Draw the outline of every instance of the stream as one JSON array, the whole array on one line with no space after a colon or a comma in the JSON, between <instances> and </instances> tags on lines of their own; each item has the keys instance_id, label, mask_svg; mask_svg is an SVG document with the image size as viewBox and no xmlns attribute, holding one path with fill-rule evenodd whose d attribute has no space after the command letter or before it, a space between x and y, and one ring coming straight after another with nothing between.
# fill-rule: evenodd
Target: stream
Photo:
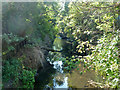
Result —
<instances>
[{"instance_id":1,"label":"stream","mask_svg":"<svg viewBox=\"0 0 120 90\"><path fill-rule=\"evenodd\" d=\"M72 88L94 88L92 87L88 84L88 81L92 80L98 82L103 82L103 80L101 76L97 74L94 70L90 69L88 72L86 69L86 67L84 67L83 63L78 64L79 71L77 68L72 70L71 72L65 72L63 68L63 64L62 60L56 60L58 61L52 60L51 61L49 57L48 56L47 61L48 61L54 66L45 72L41 74L40 73L40 77L39 75L40 79L38 83L36 85L35 83L35 88L42 88L40 89L47 88L51 89L54 88L65 88L63 89ZM58 50L63 50L63 47L61 47L65 44L65 40L63 40L60 38L56 38L54 42L54 44L53 49ZM63 58L61 54L60 55L59 57ZM51 53L53 54L52 52L48 52L51 54ZM83 72L81 75L81 71Z\"/></svg>"}]
</instances>

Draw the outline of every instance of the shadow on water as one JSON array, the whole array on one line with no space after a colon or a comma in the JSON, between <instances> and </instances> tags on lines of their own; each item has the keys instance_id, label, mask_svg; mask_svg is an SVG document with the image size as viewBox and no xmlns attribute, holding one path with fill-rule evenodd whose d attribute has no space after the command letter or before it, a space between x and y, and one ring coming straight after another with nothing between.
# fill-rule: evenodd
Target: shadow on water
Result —
<instances>
[{"instance_id":1,"label":"shadow on water","mask_svg":"<svg viewBox=\"0 0 120 90\"><path fill-rule=\"evenodd\" d=\"M35 83L34 88L37 89L52 88L68 88L68 86L67 79L69 78L65 77L65 74L63 73L62 66L62 61L56 61L51 64L55 65L53 67L48 69L48 70L41 72L39 72L39 75Z\"/></svg>"},{"instance_id":2,"label":"shadow on water","mask_svg":"<svg viewBox=\"0 0 120 90\"><path fill-rule=\"evenodd\" d=\"M54 68L50 68L45 71L43 71L39 72L39 76L37 77L35 81L34 88L41 89L45 88L45 84L46 85L51 81L52 81L54 77L52 76L55 74L56 70Z\"/></svg>"},{"instance_id":3,"label":"shadow on water","mask_svg":"<svg viewBox=\"0 0 120 90\"><path fill-rule=\"evenodd\" d=\"M103 81L102 77L96 74L94 70L89 70L88 72L87 67L85 67L83 63L78 64L79 71L78 69L74 69L70 72L64 72L63 67L63 62L61 61L56 61L50 62L52 61L48 60L50 63L51 64L54 66L48 69L48 70L41 72L39 72L39 75L37 79L35 84L35 88L43 89L44 88L52 89L53 88L65 88L63 89L67 88L65 89L70 88L94 88L90 86L87 82L91 80L101 82ZM61 38L57 38L55 41L53 48L59 50L63 50L62 46L65 44L65 41L62 41Z\"/></svg>"}]
</instances>

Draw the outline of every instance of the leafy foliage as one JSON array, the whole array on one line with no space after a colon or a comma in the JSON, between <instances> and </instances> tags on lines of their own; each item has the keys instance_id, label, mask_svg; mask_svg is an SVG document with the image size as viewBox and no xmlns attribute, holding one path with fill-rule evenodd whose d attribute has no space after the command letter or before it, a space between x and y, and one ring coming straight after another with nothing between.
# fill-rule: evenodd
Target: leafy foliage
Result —
<instances>
[{"instance_id":1,"label":"leafy foliage","mask_svg":"<svg viewBox=\"0 0 120 90\"><path fill-rule=\"evenodd\" d=\"M6 60L6 57L3 57L3 83L8 83L6 82L13 81L10 83L14 83L13 87L32 88L34 87L34 84L32 84L36 81L34 79L35 71L31 69L25 69L28 68L23 66L25 65L22 65L22 61L27 57L21 58L20 55L19 56L15 47L22 41L27 38L28 40L36 45L40 45L39 46L44 44L44 42L47 42L48 47L49 46L53 43L48 43L51 42L52 42L55 37L56 33L58 32L56 26L56 18L55 18L59 11L54 11L54 9L58 10L59 7L56 2L54 3L35 2L31 3L26 2L22 3L13 2L9 2L7 3L3 3L2 7L3 7L2 17L3 31L2 39L3 43L3 47L2 54L5 56L10 56L11 58L10 60ZM14 56L15 59L14 60L12 54L11 56L12 51L15 51ZM19 45L21 46L17 49L21 49L22 44ZM49 39L49 42L46 41L46 37L48 41ZM34 47L33 44L32 47ZM24 52L23 55L24 57ZM25 46L24 48L26 48Z\"/></svg>"},{"instance_id":2,"label":"leafy foliage","mask_svg":"<svg viewBox=\"0 0 120 90\"><path fill-rule=\"evenodd\" d=\"M118 55L118 47L117 49L116 45L118 42L118 36L114 36L114 38L112 34L108 34L108 36L106 36L102 37L99 41L99 44L97 45L95 50L93 51L92 56L92 62L94 62L94 65L97 71L98 70L101 74L106 80L106 84L107 82L110 86L111 85L112 88L116 88L114 87L118 86L118 78L119 80L118 75L118 58L119 60Z\"/></svg>"},{"instance_id":3,"label":"leafy foliage","mask_svg":"<svg viewBox=\"0 0 120 90\"><path fill-rule=\"evenodd\" d=\"M20 78L22 81L23 88L33 88L34 86L34 81L35 83L34 77L35 71L31 71L23 69L22 73Z\"/></svg>"},{"instance_id":4,"label":"leafy foliage","mask_svg":"<svg viewBox=\"0 0 120 90\"><path fill-rule=\"evenodd\" d=\"M10 60L4 60L3 63L4 66L2 68L3 74L2 72L3 78L3 84L7 82L11 82L8 84L10 84L14 87L27 88L33 88L34 86L34 82L35 82L34 78L35 70L27 70L23 68L21 67L23 67L20 61L16 59L12 59Z\"/></svg>"},{"instance_id":5,"label":"leafy foliage","mask_svg":"<svg viewBox=\"0 0 120 90\"><path fill-rule=\"evenodd\" d=\"M59 25L60 28L62 28L64 29L59 32L61 32L72 40L73 40L72 47L73 52L77 52L75 53L73 53L74 59L71 55L72 58L66 59L64 63L68 65L65 69L70 70L74 68L72 68L75 64L76 63L80 61L84 62L85 66L86 66L89 68L93 68L97 71L95 72L101 73L106 82L106 84L108 84L113 88L118 88L118 58L119 60L118 47L120 46L117 47L119 40L118 41L119 25L119 21L118 19L119 15L119 11L118 9L120 5L118 4L120 3L112 3L102 2L104 3L96 2L85 2L81 3L75 2L71 2L68 6L69 8L68 15L64 16ZM79 56L87 56L86 59L82 58L79 58Z\"/></svg>"},{"instance_id":6,"label":"leafy foliage","mask_svg":"<svg viewBox=\"0 0 120 90\"><path fill-rule=\"evenodd\" d=\"M26 36L30 38L30 40L36 43L39 43L40 41L44 41L44 39L47 33L47 37L48 36L52 39L54 39L55 35L56 35L57 31L55 28L56 23L55 22L56 19L54 18L58 12L57 10L57 12L53 10L54 8L56 9L58 8L56 3L45 3L41 2L27 3L23 2L25 3L16 3L12 2L14 3L3 3L6 5L3 5L3 33L7 33L7 34L12 32L15 36L17 34L19 36L24 37ZM7 22L12 22L10 23Z\"/></svg>"},{"instance_id":7,"label":"leafy foliage","mask_svg":"<svg viewBox=\"0 0 120 90\"><path fill-rule=\"evenodd\" d=\"M3 65L4 65L2 68L3 74L2 72L3 76L3 83L5 80L5 82L9 80L17 78L15 81L17 85L18 79L20 68L20 64L18 60L11 60L9 61L3 61ZM8 74L8 72L9 72L9 73Z\"/></svg>"}]
</instances>

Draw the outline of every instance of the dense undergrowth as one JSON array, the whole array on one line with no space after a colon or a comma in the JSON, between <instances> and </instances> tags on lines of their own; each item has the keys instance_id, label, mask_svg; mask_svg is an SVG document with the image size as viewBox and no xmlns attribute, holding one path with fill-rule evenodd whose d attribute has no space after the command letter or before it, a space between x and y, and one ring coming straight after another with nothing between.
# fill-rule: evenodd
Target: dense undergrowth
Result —
<instances>
[{"instance_id":1,"label":"dense undergrowth","mask_svg":"<svg viewBox=\"0 0 120 90\"><path fill-rule=\"evenodd\" d=\"M30 59L25 56L25 53L20 54L19 52L27 48L31 48L37 46L51 46L57 32L56 21L55 23L56 18L55 16L57 15L59 11L56 12L52 9L57 10L58 7L56 2L50 3L37 2L31 3L24 2L24 3L11 2L9 3L3 3L3 10L2 15L3 13L2 22L3 33L2 38L2 45L3 45L2 49L2 53L3 57L2 56L3 61L2 72L3 70L2 76L3 74L3 88L11 87L20 88L33 88L34 86L35 79L34 77L37 70L37 67L36 70L26 67L23 62L25 61L23 60ZM48 41L46 45L45 43L46 41L44 40L49 40L49 43Z\"/></svg>"},{"instance_id":2,"label":"dense undergrowth","mask_svg":"<svg viewBox=\"0 0 120 90\"><path fill-rule=\"evenodd\" d=\"M34 86L34 81L35 83L34 76L36 72L36 70L33 70L29 68L29 70L27 67L23 66L20 60L16 59L13 59L13 58L9 60L3 60L4 66L2 69L3 73L2 71L3 77L2 76L3 80L3 88L5 84L6 85L5 83L7 82L8 84L8 82L12 84L11 87L12 89L12 87L23 88L33 88Z\"/></svg>"}]
</instances>

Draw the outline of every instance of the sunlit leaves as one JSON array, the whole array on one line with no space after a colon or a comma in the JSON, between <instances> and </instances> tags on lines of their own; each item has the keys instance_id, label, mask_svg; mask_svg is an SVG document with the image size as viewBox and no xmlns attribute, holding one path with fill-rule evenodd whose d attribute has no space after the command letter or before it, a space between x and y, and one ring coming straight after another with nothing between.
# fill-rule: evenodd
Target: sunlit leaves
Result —
<instances>
[{"instance_id":1,"label":"sunlit leaves","mask_svg":"<svg viewBox=\"0 0 120 90\"><path fill-rule=\"evenodd\" d=\"M97 66L98 70L101 74L106 73L106 77L109 79L110 76L112 80L113 79L115 78L111 76L115 76L116 78L118 77L116 73L118 73L118 62L117 64L118 58L118 53L117 49L118 50L116 46L115 45L117 44L118 40L118 36L113 36L115 35L108 34L108 36L104 37L102 37L99 41L100 44L98 44L95 50L96 53L93 53L92 56L94 58L95 62L96 62L98 63L94 64L96 68ZM116 83L119 81L116 80L114 84L112 81L108 81L110 82L112 83L109 85L113 84L112 87L116 87ZM112 37L114 38L111 38Z\"/></svg>"},{"instance_id":2,"label":"sunlit leaves","mask_svg":"<svg viewBox=\"0 0 120 90\"><path fill-rule=\"evenodd\" d=\"M26 22L31 22L31 20L30 19L26 19Z\"/></svg>"}]
</instances>

